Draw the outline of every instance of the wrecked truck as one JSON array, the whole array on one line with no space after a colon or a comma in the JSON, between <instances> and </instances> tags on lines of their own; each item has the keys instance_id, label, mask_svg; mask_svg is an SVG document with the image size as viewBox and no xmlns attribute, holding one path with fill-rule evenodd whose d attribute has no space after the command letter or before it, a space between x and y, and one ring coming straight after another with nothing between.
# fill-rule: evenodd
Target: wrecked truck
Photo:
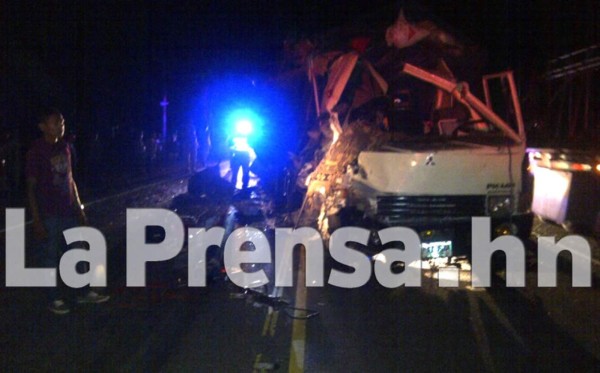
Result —
<instances>
[{"instance_id":1,"label":"wrecked truck","mask_svg":"<svg viewBox=\"0 0 600 373\"><path fill-rule=\"evenodd\" d=\"M333 105L323 104L324 110L332 108L331 127L337 135L327 153L309 179L303 214L313 216L324 237L340 226L356 226L378 228L388 226L402 226L412 228L421 236L423 260L471 256L471 217L490 217L492 238L510 234L525 240L530 236L533 216L529 209L530 201L522 186L526 138L522 116L512 71L483 76L484 102L470 92L468 85L405 62L402 68L404 75L435 88L440 103L426 122L413 113L410 92L386 93L387 104L367 110L371 115L352 119L352 113L338 114Z\"/></svg>"}]
</instances>

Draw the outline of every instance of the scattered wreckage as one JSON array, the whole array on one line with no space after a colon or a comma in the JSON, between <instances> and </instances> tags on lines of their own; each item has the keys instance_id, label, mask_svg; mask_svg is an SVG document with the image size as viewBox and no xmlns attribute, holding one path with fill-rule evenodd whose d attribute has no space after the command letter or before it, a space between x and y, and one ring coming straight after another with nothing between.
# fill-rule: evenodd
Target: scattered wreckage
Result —
<instances>
[{"instance_id":1,"label":"scattered wreckage","mask_svg":"<svg viewBox=\"0 0 600 373\"><path fill-rule=\"evenodd\" d=\"M193 175L188 181L188 188L187 192L174 197L170 205L170 209L178 214L181 219L186 230L193 228L201 228L207 231L214 227L223 228L223 240L221 244L208 247L205 256L195 263L193 268L203 268L209 283L223 278L225 272L224 265L223 249L225 242L238 227L252 227L270 237L273 230L272 224L267 215L272 209L272 201L264 195L260 188L249 188L243 191L236 191L230 182L220 176L218 166L205 169ZM176 274L177 281L180 286L185 286L189 262L184 262ZM202 235L201 231L195 230L186 239L182 252L187 253L189 249L189 240ZM158 237L158 241L162 241L162 237Z\"/></svg>"}]
</instances>

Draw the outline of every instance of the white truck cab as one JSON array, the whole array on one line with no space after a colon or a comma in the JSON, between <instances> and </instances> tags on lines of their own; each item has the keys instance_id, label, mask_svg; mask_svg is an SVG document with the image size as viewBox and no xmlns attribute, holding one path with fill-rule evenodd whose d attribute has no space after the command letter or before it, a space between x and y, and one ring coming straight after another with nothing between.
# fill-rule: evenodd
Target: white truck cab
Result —
<instances>
[{"instance_id":1,"label":"white truck cab","mask_svg":"<svg viewBox=\"0 0 600 373\"><path fill-rule=\"evenodd\" d=\"M485 76L482 81L486 98L485 104L471 94L466 86L445 79L406 63L403 72L429 83L451 95L455 101L468 110L470 118L465 121L458 118L444 117L431 124L434 132L417 136L398 136L392 133L374 146L359 152L357 157L348 168L347 179L328 188L327 210L329 229L342 225L372 224L380 226L402 226L414 229L421 236L423 260L470 254L471 217L490 216L492 223L491 231L494 236L510 234L526 239L530 236L532 220L528 201L522 197L523 166L525 157L525 132L513 77L511 72Z\"/></svg>"}]
</instances>

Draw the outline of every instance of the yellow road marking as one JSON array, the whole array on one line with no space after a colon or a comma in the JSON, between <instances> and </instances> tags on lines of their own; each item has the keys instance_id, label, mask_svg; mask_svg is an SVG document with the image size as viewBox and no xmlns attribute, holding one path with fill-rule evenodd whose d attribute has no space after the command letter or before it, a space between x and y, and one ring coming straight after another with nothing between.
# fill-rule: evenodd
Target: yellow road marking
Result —
<instances>
[{"instance_id":1,"label":"yellow road marking","mask_svg":"<svg viewBox=\"0 0 600 373\"><path fill-rule=\"evenodd\" d=\"M292 338L290 350L289 373L300 373L304 372L305 343L306 341L306 320L297 318L293 320ZM304 266L305 262L305 251L301 249L300 254L296 287L295 307L299 309L306 309L306 300L307 290L305 284L305 270ZM297 317L306 316L300 314L301 311L294 311L294 315Z\"/></svg>"},{"instance_id":2,"label":"yellow road marking","mask_svg":"<svg viewBox=\"0 0 600 373\"><path fill-rule=\"evenodd\" d=\"M261 335L263 336L263 337L267 335L267 331L268 331L272 328L271 324L273 312L273 308L272 307L268 307L268 310L263 327Z\"/></svg>"},{"instance_id":3,"label":"yellow road marking","mask_svg":"<svg viewBox=\"0 0 600 373\"><path fill-rule=\"evenodd\" d=\"M256 355L253 367L253 373L259 373L260 371L260 370L256 368L258 367L262 358L262 354L260 353Z\"/></svg>"},{"instance_id":4,"label":"yellow road marking","mask_svg":"<svg viewBox=\"0 0 600 373\"><path fill-rule=\"evenodd\" d=\"M273 307L269 306L264 325L263 324L262 335L264 337L268 334L274 337L278 318L279 310L275 310ZM272 296L277 297L275 298L280 298L283 292L283 288L279 287L274 289Z\"/></svg>"},{"instance_id":5,"label":"yellow road marking","mask_svg":"<svg viewBox=\"0 0 600 373\"><path fill-rule=\"evenodd\" d=\"M279 311L275 310L271 307L269 307L268 310L267 316L266 316L261 335L264 337L268 334L271 336L275 335Z\"/></svg>"},{"instance_id":6,"label":"yellow road marking","mask_svg":"<svg viewBox=\"0 0 600 373\"><path fill-rule=\"evenodd\" d=\"M272 315L271 325L269 331L270 336L272 336L272 338L275 334L279 311L274 311Z\"/></svg>"}]
</instances>

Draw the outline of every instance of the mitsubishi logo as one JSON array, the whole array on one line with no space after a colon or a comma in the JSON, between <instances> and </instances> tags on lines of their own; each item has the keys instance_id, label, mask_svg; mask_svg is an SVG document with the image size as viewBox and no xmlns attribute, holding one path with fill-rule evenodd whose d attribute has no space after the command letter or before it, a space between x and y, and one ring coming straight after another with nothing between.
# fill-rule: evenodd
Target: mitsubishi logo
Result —
<instances>
[{"instance_id":1,"label":"mitsubishi logo","mask_svg":"<svg viewBox=\"0 0 600 373\"><path fill-rule=\"evenodd\" d=\"M435 166L435 162L433 158L434 154L432 153L427 156L425 166Z\"/></svg>"}]
</instances>

